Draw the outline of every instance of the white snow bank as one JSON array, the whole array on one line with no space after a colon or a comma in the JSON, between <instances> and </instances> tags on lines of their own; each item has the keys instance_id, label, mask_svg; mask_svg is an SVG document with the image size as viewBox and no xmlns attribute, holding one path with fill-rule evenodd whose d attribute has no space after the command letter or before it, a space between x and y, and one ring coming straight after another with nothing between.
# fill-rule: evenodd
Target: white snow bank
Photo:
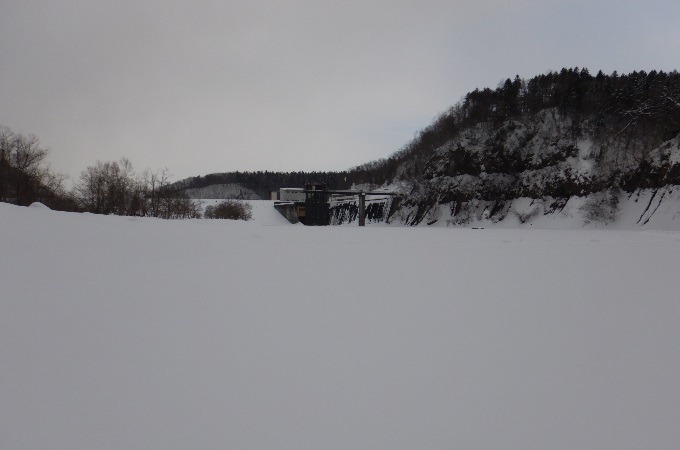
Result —
<instances>
[{"instance_id":1,"label":"white snow bank","mask_svg":"<svg viewBox=\"0 0 680 450\"><path fill-rule=\"evenodd\" d=\"M28 207L32 208L47 209L51 209L42 203L38 202L34 202Z\"/></svg>"},{"instance_id":2,"label":"white snow bank","mask_svg":"<svg viewBox=\"0 0 680 450\"><path fill-rule=\"evenodd\" d=\"M245 202L251 205L253 216L252 221L257 223L259 225L269 226L276 225L291 225L274 207L274 201L266 200L249 200ZM223 199L203 199L198 201L201 203L202 211L204 211L206 206L215 206L220 203L226 201Z\"/></svg>"},{"instance_id":3,"label":"white snow bank","mask_svg":"<svg viewBox=\"0 0 680 450\"><path fill-rule=\"evenodd\" d=\"M0 449L240 449L578 449L673 449L680 440L680 312L676 282L680 235L675 232L504 229L488 230L431 228L262 226L273 222L255 221L197 220L169 221L61 213L34 214L29 209L0 204L0 409Z\"/></svg>"}]
</instances>

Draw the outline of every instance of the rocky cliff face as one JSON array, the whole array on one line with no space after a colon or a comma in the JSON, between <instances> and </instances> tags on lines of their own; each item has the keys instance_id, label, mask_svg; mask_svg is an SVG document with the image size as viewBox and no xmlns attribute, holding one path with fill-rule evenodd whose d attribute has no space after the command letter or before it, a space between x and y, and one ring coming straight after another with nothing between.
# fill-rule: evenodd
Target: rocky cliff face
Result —
<instances>
[{"instance_id":1,"label":"rocky cliff face","mask_svg":"<svg viewBox=\"0 0 680 450\"><path fill-rule=\"evenodd\" d=\"M430 224L467 226L499 223L532 224L545 215L557 221L567 219L571 225L597 224L611 225L620 220L629 200L652 196L651 203L671 201L674 186L680 183L680 135L661 143L634 128L618 130L614 127L603 128L596 117L577 118L559 113L558 108L549 108L534 114L496 124L479 123L461 130L456 136L434 151L420 176L412 182L406 201L392 220L409 225Z\"/></svg>"}]
</instances>

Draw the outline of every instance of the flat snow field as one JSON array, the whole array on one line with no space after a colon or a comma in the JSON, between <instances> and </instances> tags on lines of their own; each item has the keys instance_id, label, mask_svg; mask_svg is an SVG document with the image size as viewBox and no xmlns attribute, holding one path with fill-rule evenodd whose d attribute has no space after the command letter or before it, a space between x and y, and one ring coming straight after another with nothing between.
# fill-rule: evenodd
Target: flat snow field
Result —
<instances>
[{"instance_id":1,"label":"flat snow field","mask_svg":"<svg viewBox=\"0 0 680 450\"><path fill-rule=\"evenodd\" d=\"M0 448L4 450L159 450L216 449L251 450L604 449L678 449L680 444L680 232L512 229L477 230L417 227L307 227L289 224L274 212L270 202L257 202L254 221L193 220L171 221L65 213L0 204Z\"/></svg>"}]
</instances>

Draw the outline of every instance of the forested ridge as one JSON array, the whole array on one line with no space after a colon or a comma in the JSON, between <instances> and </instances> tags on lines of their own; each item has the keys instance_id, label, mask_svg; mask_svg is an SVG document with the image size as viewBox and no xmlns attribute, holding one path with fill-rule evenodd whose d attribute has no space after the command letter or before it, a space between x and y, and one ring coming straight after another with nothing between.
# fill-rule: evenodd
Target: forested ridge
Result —
<instances>
[{"instance_id":1,"label":"forested ridge","mask_svg":"<svg viewBox=\"0 0 680 450\"><path fill-rule=\"evenodd\" d=\"M502 81L496 89L476 89L436 118L412 140L389 157L365 163L341 172L236 172L216 173L182 180L175 185L182 189L234 183L255 191L263 198L282 187L301 187L312 181L325 183L331 188L343 189L355 184L385 185L398 182L415 188L406 194L422 194L422 183L443 176L493 174L514 175L530 170L545 169L578 154L577 141L587 139L593 141L592 156L594 165L602 169L598 177L578 180L569 179L543 185L523 186L520 180L508 180L500 191L487 182L475 192L467 191L463 197L498 198L526 195L535 196L546 195L565 196L597 190L613 183L627 189L673 182L678 175L676 167L659 169L646 158L651 150L680 134L680 73L659 71L605 74L601 71L593 76L587 69L565 68L525 80L517 76ZM531 143L539 132L535 122L553 121L556 134L540 148L530 152L522 151L523 145ZM509 149L503 139L519 132L523 141L514 143ZM630 170L631 160L640 167L638 172ZM454 190L447 194L461 199L461 193ZM559 149L552 148L550 144L559 144Z\"/></svg>"},{"instance_id":2,"label":"forested ridge","mask_svg":"<svg viewBox=\"0 0 680 450\"><path fill-rule=\"evenodd\" d=\"M572 138L591 133L594 138L620 137L624 143L641 140L648 146L657 145L680 134L680 76L678 72L637 71L622 75L615 72L610 75L599 72L593 77L587 69L564 69L558 72L551 72L525 80L517 76L505 80L494 90L489 88L477 89L469 93L459 102L436 117L432 124L419 132L415 138L388 158L370 162L351 170L359 176L379 184L400 179L415 179L422 175L429 160L437 149L473 127L483 127L489 130L500 129L505 121L530 119L543 110L554 109L563 117L568 117L574 126L569 128Z\"/></svg>"},{"instance_id":3,"label":"forested ridge","mask_svg":"<svg viewBox=\"0 0 680 450\"><path fill-rule=\"evenodd\" d=\"M190 177L179 181L172 185L176 188L182 190L204 188L209 186L218 185L236 184L253 191L262 199L268 199L271 193L285 187L303 187L307 184L314 182L325 184L330 189L346 189L350 187L353 181L352 175L349 171L331 172L303 171L293 172L258 171L251 172L247 171L233 171L235 172L214 173L203 176Z\"/></svg>"},{"instance_id":4,"label":"forested ridge","mask_svg":"<svg viewBox=\"0 0 680 450\"><path fill-rule=\"evenodd\" d=\"M190 190L220 185L242 187L263 200L282 187L302 187L311 182L320 182L332 189L349 189L352 185L391 186L404 194L400 220L409 224L437 222L443 208L454 223L466 223L473 211L482 208L492 219L502 220L513 200L521 198L540 199L553 205L563 204L571 197L599 195L598 202L610 205L614 212L619 196L640 189L653 189L680 184L680 74L676 71L637 71L627 74L591 74L587 69L565 68L525 80L517 76L504 80L495 88L475 89L434 119L431 123L391 156L337 172L314 172L232 171L193 177L171 183L166 170L135 173L129 160L106 162L98 161L85 169L70 191L64 188L64 176L52 171L46 160L47 152L36 137L17 134L6 128L0 128L0 200L25 205L38 199L57 209L81 210L105 214L148 215L163 217L192 217L197 213L185 193Z\"/></svg>"},{"instance_id":5,"label":"forested ridge","mask_svg":"<svg viewBox=\"0 0 680 450\"><path fill-rule=\"evenodd\" d=\"M574 68L543 74L527 81L517 77L505 80L494 90L488 88L471 92L455 105L440 115L411 141L389 158L371 162L353 169L355 176L380 184L400 185L406 198L402 205L401 221L413 225L423 222L432 223L445 217L450 224L467 224L481 214L493 221L503 220L509 213L514 200L522 198L534 199L545 203L545 211L556 211L574 197L588 198L588 220L615 221L618 198L639 189L653 189L680 184L680 74L654 71L592 76L587 69Z\"/></svg>"}]
</instances>

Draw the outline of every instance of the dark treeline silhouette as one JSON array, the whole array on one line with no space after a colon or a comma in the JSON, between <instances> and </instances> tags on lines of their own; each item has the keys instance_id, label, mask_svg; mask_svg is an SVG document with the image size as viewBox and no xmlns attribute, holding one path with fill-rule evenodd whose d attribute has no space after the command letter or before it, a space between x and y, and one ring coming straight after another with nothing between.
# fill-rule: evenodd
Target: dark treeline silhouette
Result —
<instances>
[{"instance_id":1,"label":"dark treeline silhouette","mask_svg":"<svg viewBox=\"0 0 680 450\"><path fill-rule=\"evenodd\" d=\"M6 127L0 126L0 202L12 203L21 206L27 206L35 202L40 202L53 209L59 210L133 216L147 216L163 218L191 218L200 216L199 205L191 200L182 192L171 186L167 169L153 172L147 169L141 174L136 174L130 161L124 157L118 162L98 162L82 171L72 190L64 188L66 176L53 171L47 161L49 150L42 145L36 136L16 133Z\"/></svg>"},{"instance_id":2,"label":"dark treeline silhouette","mask_svg":"<svg viewBox=\"0 0 680 450\"><path fill-rule=\"evenodd\" d=\"M0 126L0 201L23 206L39 201L55 209L70 210L76 210L77 206L67 194L64 188L64 182L66 176L53 171L47 161L48 149L42 145L36 136L17 133L6 127Z\"/></svg>"},{"instance_id":3,"label":"dark treeline silhouette","mask_svg":"<svg viewBox=\"0 0 680 450\"><path fill-rule=\"evenodd\" d=\"M629 139L644 138L649 145L656 145L677 135L680 131L680 74L676 71L668 73L661 71L637 71L626 75L598 73L593 77L587 69L566 69L537 76L527 81L517 76L513 79L508 78L494 90L489 88L477 89L469 93L458 103L437 117L431 125L420 131L414 139L390 157L361 165L349 171L356 182L372 182L378 184L397 179L415 179L422 174L428 161L435 150L456 137L462 130L477 126L498 127L508 120L525 118L546 109L553 108L576 123L585 122L591 134L604 137L620 134ZM578 134L581 130L575 126L571 132Z\"/></svg>"},{"instance_id":4,"label":"dark treeline silhouette","mask_svg":"<svg viewBox=\"0 0 680 450\"><path fill-rule=\"evenodd\" d=\"M107 162L97 161L95 165L89 166L84 170L70 195L81 209L96 214L149 217L155 217L167 219L192 218L200 217L199 205L191 200L182 192L171 185L167 169L155 171L146 170L141 174L136 174L130 161L123 157L119 162Z\"/></svg>"},{"instance_id":5,"label":"dark treeline silhouette","mask_svg":"<svg viewBox=\"0 0 680 450\"><path fill-rule=\"evenodd\" d=\"M479 205L498 221L505 214L514 199L525 198L563 205L573 196L587 197L591 219L613 221L619 196L641 189L656 189L680 184L680 165L676 157L680 132L680 74L676 72L639 71L624 75L599 73L593 77L587 69L573 68L537 76L527 81L517 77L501 82L496 89L476 89L439 116L410 142L389 158L371 162L350 171L356 179L364 177L378 184L407 180L408 191L402 208L407 210L404 223L436 222L440 210L450 211L454 223L465 223Z\"/></svg>"},{"instance_id":6,"label":"dark treeline silhouette","mask_svg":"<svg viewBox=\"0 0 680 450\"><path fill-rule=\"evenodd\" d=\"M350 172L279 172L265 171L247 172L235 171L237 172L216 173L184 179L173 184L175 188L182 189L201 188L221 184L236 184L253 191L262 199L270 198L271 193L285 187L303 187L307 184L314 182L325 184L330 189L348 189L355 180Z\"/></svg>"},{"instance_id":7,"label":"dark treeline silhouette","mask_svg":"<svg viewBox=\"0 0 680 450\"><path fill-rule=\"evenodd\" d=\"M84 171L71 193L63 188L64 177L51 171L46 161L47 152L35 137L20 135L0 126L0 200L25 205L38 200L56 209L84 210L105 214L149 215L160 217L190 217L196 214L183 190L222 184L235 184L253 191L264 200L282 187L302 187L311 182L323 183L330 189L349 189L353 184L377 186L396 181L407 181L413 187L405 204L432 205L449 201L462 202L470 199L501 200L522 197L536 198L547 196L563 198L602 191L611 187L629 192L635 189L680 183L680 165L669 159L670 147L652 155L653 150L680 134L680 76L678 72L638 71L623 75L598 73L593 76L587 69L567 68L524 80L517 76L502 81L496 89L475 89L443 113L393 155L339 172L226 172L193 177L171 184L165 171L134 174L128 161L98 162ZM574 173L567 162L569 158L587 158L598 169L587 175ZM582 155L578 140L590 140L592 154Z\"/></svg>"}]
</instances>

